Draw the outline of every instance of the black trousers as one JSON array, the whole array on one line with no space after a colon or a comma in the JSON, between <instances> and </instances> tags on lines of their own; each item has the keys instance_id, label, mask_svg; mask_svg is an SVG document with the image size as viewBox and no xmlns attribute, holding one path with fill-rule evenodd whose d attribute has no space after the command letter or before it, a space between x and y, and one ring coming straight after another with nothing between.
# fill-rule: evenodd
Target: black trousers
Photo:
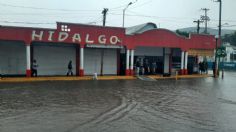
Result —
<instances>
[{"instance_id":1,"label":"black trousers","mask_svg":"<svg viewBox=\"0 0 236 132\"><path fill-rule=\"evenodd\" d=\"M32 69L32 78L33 76L37 77L37 70L36 69Z\"/></svg>"}]
</instances>

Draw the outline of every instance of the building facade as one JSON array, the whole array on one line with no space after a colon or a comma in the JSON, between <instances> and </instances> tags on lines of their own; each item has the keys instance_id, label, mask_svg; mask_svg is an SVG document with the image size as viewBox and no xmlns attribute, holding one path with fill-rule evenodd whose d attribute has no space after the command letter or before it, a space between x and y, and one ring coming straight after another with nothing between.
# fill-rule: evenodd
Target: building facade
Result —
<instances>
[{"instance_id":1,"label":"building facade","mask_svg":"<svg viewBox=\"0 0 236 132\"><path fill-rule=\"evenodd\" d=\"M70 60L72 61L73 72L78 76L91 75L95 73L99 75L134 75L135 71L137 68L137 61L141 67L149 66L148 74L160 74L171 74L174 69L178 69L181 74L188 74L188 70L189 64L193 63L200 56L206 55L210 56L214 54L215 40L214 36L208 35L191 34L189 38L180 36L169 30L165 29L158 29L155 24L151 23L144 24L128 28L112 27L107 27L70 23L57 22L57 29L51 29L27 27L20 27L0 26L0 73L6 75L21 75L29 77L31 76L31 68L33 60L37 60L38 65L38 75L45 76L50 76L65 75L67 71L67 65ZM156 70L152 70L154 66Z\"/></svg>"}]
</instances>

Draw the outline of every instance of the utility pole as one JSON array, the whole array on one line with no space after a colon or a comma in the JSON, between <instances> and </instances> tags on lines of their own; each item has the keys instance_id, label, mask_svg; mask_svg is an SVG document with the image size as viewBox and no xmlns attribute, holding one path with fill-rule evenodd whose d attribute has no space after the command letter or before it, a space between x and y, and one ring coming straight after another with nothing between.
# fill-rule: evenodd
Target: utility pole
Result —
<instances>
[{"instance_id":1,"label":"utility pole","mask_svg":"<svg viewBox=\"0 0 236 132\"><path fill-rule=\"evenodd\" d=\"M103 26L105 26L106 21L106 17L108 10L108 8L104 8L102 12L103 16Z\"/></svg>"},{"instance_id":2,"label":"utility pole","mask_svg":"<svg viewBox=\"0 0 236 132\"><path fill-rule=\"evenodd\" d=\"M220 5L219 5L219 34L218 35L219 35L219 43L220 43L220 47L222 43L221 42L223 41L221 40L221 26L223 25L221 24L221 17L222 17L222 0L218 0L219 3ZM222 80L224 78L224 66L222 67ZM223 60L223 61L225 61ZM224 59L224 58L223 58ZM218 69L219 69L219 68Z\"/></svg>"},{"instance_id":3,"label":"utility pole","mask_svg":"<svg viewBox=\"0 0 236 132\"><path fill-rule=\"evenodd\" d=\"M204 16L201 16L201 20L205 21L205 28L204 33L207 34L207 24L209 20L210 22L210 19L207 14L207 12L211 9L205 8L200 9L202 10L206 13L205 14Z\"/></svg>"},{"instance_id":4,"label":"utility pole","mask_svg":"<svg viewBox=\"0 0 236 132\"><path fill-rule=\"evenodd\" d=\"M101 64L100 75L103 76L103 67L104 53L104 49L101 49ZM103 16L103 26L105 27L106 20L106 16L108 11L108 8L104 8L102 12Z\"/></svg>"},{"instance_id":5,"label":"utility pole","mask_svg":"<svg viewBox=\"0 0 236 132\"><path fill-rule=\"evenodd\" d=\"M204 22L198 19L197 21L192 21L195 23L197 23L197 32L199 35L200 27L200 23Z\"/></svg>"},{"instance_id":6,"label":"utility pole","mask_svg":"<svg viewBox=\"0 0 236 132\"><path fill-rule=\"evenodd\" d=\"M220 42L216 43L216 49L215 49L216 51L218 47L218 43L221 47L221 30L222 26L221 22L222 16L222 0L216 0L213 2L219 2L219 24L218 28L219 26L218 35L218 41ZM218 61L216 57L217 57L215 54L215 75L214 75L216 79L219 75L218 76L219 65L219 59ZM224 78L224 71L222 67L222 78Z\"/></svg>"}]
</instances>

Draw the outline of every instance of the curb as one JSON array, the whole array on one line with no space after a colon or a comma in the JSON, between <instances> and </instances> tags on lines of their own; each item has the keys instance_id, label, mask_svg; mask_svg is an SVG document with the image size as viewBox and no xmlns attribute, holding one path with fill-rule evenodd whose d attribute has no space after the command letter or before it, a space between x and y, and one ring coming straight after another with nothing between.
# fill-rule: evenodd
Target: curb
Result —
<instances>
[{"instance_id":1,"label":"curb","mask_svg":"<svg viewBox=\"0 0 236 132\"><path fill-rule=\"evenodd\" d=\"M16 77L10 78L8 77L4 78L0 78L0 83L7 83L28 82L35 82L52 81L83 81L94 80L92 76L86 76L84 77L33 77L29 78L25 77ZM175 79L192 78L201 78L212 77L212 75L182 75L176 76L164 77L160 75L151 75L147 76L147 77L158 80L171 79ZM139 79L135 76L100 76L95 80L134 80Z\"/></svg>"}]
</instances>

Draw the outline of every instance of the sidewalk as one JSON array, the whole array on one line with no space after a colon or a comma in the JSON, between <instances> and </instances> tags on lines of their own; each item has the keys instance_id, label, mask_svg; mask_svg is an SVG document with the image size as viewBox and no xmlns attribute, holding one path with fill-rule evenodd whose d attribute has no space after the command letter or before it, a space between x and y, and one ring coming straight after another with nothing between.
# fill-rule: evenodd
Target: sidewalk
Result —
<instances>
[{"instance_id":1,"label":"sidewalk","mask_svg":"<svg viewBox=\"0 0 236 132\"><path fill-rule=\"evenodd\" d=\"M211 74L195 74L191 75L179 75L176 77L177 76L164 77L160 75L149 75L148 77L155 79L176 79L191 78L202 78L209 77L213 77L213 75Z\"/></svg>"},{"instance_id":2,"label":"sidewalk","mask_svg":"<svg viewBox=\"0 0 236 132\"><path fill-rule=\"evenodd\" d=\"M6 77L0 78L0 83L6 83L11 82L9 83L20 82L31 82L48 81L73 81L78 80L76 81L85 80L93 80L93 77L91 76L78 77L74 76L72 77L64 76L62 77L30 77L32 78L24 77ZM146 76L155 79L173 79L191 78L200 78L211 77L214 75L208 74L209 75L203 74L204 75L197 74L195 75L178 75L177 78L175 77L177 76L164 77L160 75L152 75ZM133 80L138 78L134 76L98 76L97 80Z\"/></svg>"}]
</instances>

